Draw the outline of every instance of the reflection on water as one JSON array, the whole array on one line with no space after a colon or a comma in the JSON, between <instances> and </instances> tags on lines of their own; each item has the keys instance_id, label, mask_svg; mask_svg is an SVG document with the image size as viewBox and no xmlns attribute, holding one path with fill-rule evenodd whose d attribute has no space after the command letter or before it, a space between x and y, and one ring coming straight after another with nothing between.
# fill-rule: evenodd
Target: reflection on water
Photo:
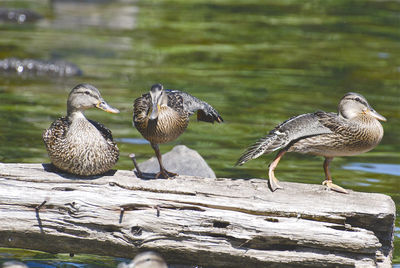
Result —
<instances>
[{"instance_id":1,"label":"reflection on water","mask_svg":"<svg viewBox=\"0 0 400 268\"><path fill-rule=\"evenodd\" d=\"M70 267L93 267L91 268L100 267L109 267L115 268L120 263L129 261L128 259L107 257L108 256L100 257L101 256L96 257L91 255L82 255L84 254L77 255L73 258L70 257L70 254L54 254L41 252L37 251L27 250L8 248L0 248L0 267L2 267L2 264L8 261L19 259L29 267L42 268Z\"/></svg>"},{"instance_id":2,"label":"reflection on water","mask_svg":"<svg viewBox=\"0 0 400 268\"><path fill-rule=\"evenodd\" d=\"M76 29L76 27L86 26L112 29L131 30L136 26L136 13L138 12L138 8L134 4L134 0L126 1L86 1L56 0L51 1L52 18L48 21L42 22L43 26L48 25L53 28L72 29Z\"/></svg>"},{"instance_id":3,"label":"reflection on water","mask_svg":"<svg viewBox=\"0 0 400 268\"><path fill-rule=\"evenodd\" d=\"M398 164L386 164L366 163L352 163L347 165L343 166L343 169L352 170L356 170L375 173L386 174L391 175L400 176L400 165ZM374 179L369 179L372 180Z\"/></svg>"},{"instance_id":4,"label":"reflection on water","mask_svg":"<svg viewBox=\"0 0 400 268\"><path fill-rule=\"evenodd\" d=\"M81 82L88 82L98 87L107 101L122 112L116 116L96 111L87 111L88 118L102 123L111 129L120 149L121 155L116 169L132 169L132 162L128 155L134 152L139 162L154 156L154 151L131 124L133 100L150 89L151 84L162 83L167 88L184 90L209 103L221 113L226 123L212 126L192 119L185 133L174 142L160 146L163 153L178 144L183 144L199 152L219 177L266 177L267 165L275 155L267 155L235 168L234 164L244 149L281 122L292 116L317 110L336 111L339 100L348 91L360 92L376 110L389 120L383 124L385 134L380 145L370 152L352 157L335 158L330 167L335 183L357 191L386 193L392 196L397 206L400 206L399 162L400 156L400 83L400 37L398 13L400 9L400 2L365 0L310 1L202 0L191 1L181 0L140 1L128 0L97 0L75 1L70 0L36 1L27 0L7 1L0 0L0 5L6 8L20 8L31 9L44 17L36 22L20 24L0 23L0 59L13 57L46 60L59 59L76 64L83 72L83 76L55 79L0 75L0 162L49 162L41 137L42 132L58 117L65 115L67 95L72 87ZM319 184L323 181L322 158L289 153L279 164L276 174L280 180ZM396 236L394 262L400 262L400 238Z\"/></svg>"},{"instance_id":5,"label":"reflection on water","mask_svg":"<svg viewBox=\"0 0 400 268\"><path fill-rule=\"evenodd\" d=\"M400 176L400 165L394 164L385 164L365 163L352 163L347 165L343 166L344 169L353 170L358 170L368 172L384 174L399 176ZM370 179L368 180L376 182L378 180Z\"/></svg>"},{"instance_id":6,"label":"reflection on water","mask_svg":"<svg viewBox=\"0 0 400 268\"><path fill-rule=\"evenodd\" d=\"M118 142L130 144L149 144L149 142L147 140L139 138L116 138L115 141Z\"/></svg>"}]
</instances>

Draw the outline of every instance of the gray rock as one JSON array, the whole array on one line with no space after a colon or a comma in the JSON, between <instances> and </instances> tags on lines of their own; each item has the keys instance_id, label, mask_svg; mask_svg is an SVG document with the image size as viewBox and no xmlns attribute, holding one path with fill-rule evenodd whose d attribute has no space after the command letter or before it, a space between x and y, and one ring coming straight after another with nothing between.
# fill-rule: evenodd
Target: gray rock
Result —
<instances>
[{"instance_id":1,"label":"gray rock","mask_svg":"<svg viewBox=\"0 0 400 268\"><path fill-rule=\"evenodd\" d=\"M214 171L212 170L198 152L187 147L183 145L179 145L174 147L171 151L166 153L162 155L162 159L164 167L169 171L183 175L196 176L210 178L216 178ZM155 173L159 172L159 165L156 157L152 157L152 158L144 162L139 164L139 168L142 172L147 173Z\"/></svg>"}]
</instances>

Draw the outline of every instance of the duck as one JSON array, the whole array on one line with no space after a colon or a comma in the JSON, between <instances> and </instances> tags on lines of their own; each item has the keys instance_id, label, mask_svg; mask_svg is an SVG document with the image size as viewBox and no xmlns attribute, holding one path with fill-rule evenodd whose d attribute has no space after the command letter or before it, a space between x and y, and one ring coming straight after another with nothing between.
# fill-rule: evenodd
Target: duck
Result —
<instances>
[{"instance_id":1,"label":"duck","mask_svg":"<svg viewBox=\"0 0 400 268\"><path fill-rule=\"evenodd\" d=\"M160 170L155 177L158 178L161 176L166 179L178 175L165 169L162 163L162 159L158 145L172 141L178 138L184 132L188 125L190 116L197 112L197 120L212 123L222 123L223 119L215 109L207 103L183 91L164 89L163 84L154 84L151 88L149 92L134 100L133 117L133 125L150 144L155 152L159 164Z\"/></svg>"},{"instance_id":2,"label":"duck","mask_svg":"<svg viewBox=\"0 0 400 268\"><path fill-rule=\"evenodd\" d=\"M334 157L351 156L367 152L376 147L380 142L384 133L382 125L379 121L386 121L386 118L381 115L373 109L362 95L354 92L349 92L342 97L338 105L338 113L320 111L295 116L278 125L265 136L257 141L252 145L248 147L238 160L236 165L241 165L264 154L279 150L279 151L269 166L268 174L269 178L269 184L272 191L283 188L279 184L274 172L281 158L288 152L295 152L303 154L309 154L324 157L323 167L325 175L325 179L323 183L327 188L342 193L349 193L343 188L333 183L329 167Z\"/></svg>"},{"instance_id":3,"label":"duck","mask_svg":"<svg viewBox=\"0 0 400 268\"><path fill-rule=\"evenodd\" d=\"M84 114L85 110L92 108L96 108L111 113L119 113L119 110L109 105L102 97L98 89L90 84L83 83L74 87L69 94L67 102L67 115L56 120L43 133L42 137L50 159L53 165L62 171L76 175L85 176L91 176L103 174L111 169L119 159L119 150L117 144L113 141L112 132L102 124L86 118Z\"/></svg>"},{"instance_id":4,"label":"duck","mask_svg":"<svg viewBox=\"0 0 400 268\"><path fill-rule=\"evenodd\" d=\"M134 259L128 264L124 263L120 263L117 267L118 268L168 268L167 264L161 255L153 251L146 251L136 255Z\"/></svg>"}]
</instances>

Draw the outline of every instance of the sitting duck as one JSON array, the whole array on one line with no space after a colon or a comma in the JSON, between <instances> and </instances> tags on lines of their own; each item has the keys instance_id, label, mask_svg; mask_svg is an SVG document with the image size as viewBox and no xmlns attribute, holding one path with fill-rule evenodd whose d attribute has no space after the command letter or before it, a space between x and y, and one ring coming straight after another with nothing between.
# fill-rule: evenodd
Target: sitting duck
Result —
<instances>
[{"instance_id":1,"label":"sitting duck","mask_svg":"<svg viewBox=\"0 0 400 268\"><path fill-rule=\"evenodd\" d=\"M119 156L119 150L113 139L111 131L103 125L92 120L88 120L84 114L85 110L95 107L110 113L119 113L118 109L112 107L104 101L98 89L92 85L88 84L79 84L71 90L67 103L67 116L55 120L48 129L44 131L43 138L49 157L53 165L61 170L72 174L84 176L90 176L103 174L112 168L118 160Z\"/></svg>"}]
</instances>

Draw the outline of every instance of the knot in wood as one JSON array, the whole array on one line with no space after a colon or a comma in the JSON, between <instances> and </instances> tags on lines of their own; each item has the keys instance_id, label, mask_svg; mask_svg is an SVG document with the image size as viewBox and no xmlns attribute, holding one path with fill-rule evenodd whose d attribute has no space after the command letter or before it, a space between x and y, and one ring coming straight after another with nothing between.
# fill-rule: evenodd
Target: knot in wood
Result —
<instances>
[{"instance_id":1,"label":"knot in wood","mask_svg":"<svg viewBox=\"0 0 400 268\"><path fill-rule=\"evenodd\" d=\"M76 215L78 213L81 206L74 201L70 203L66 203L65 206L66 204L66 209L69 215Z\"/></svg>"}]
</instances>

